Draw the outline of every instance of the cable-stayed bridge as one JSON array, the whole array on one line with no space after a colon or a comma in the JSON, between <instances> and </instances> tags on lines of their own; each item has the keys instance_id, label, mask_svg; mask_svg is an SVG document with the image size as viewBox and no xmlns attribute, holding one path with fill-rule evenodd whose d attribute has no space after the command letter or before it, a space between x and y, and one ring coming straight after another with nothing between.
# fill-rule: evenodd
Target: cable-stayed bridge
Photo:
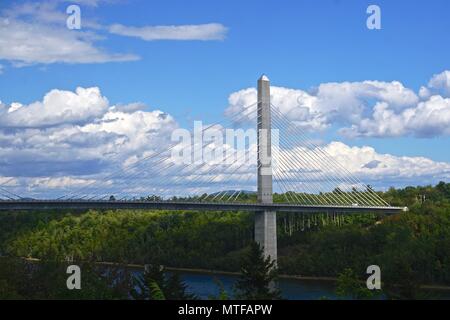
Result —
<instances>
[{"instance_id":1,"label":"cable-stayed bridge","mask_svg":"<svg viewBox=\"0 0 450 320\"><path fill-rule=\"evenodd\" d=\"M391 206L371 187L362 182L323 148L307 135L299 123L291 122L282 111L270 102L270 81L265 75L258 80L257 101L233 113L229 112L225 121L194 128L192 136L187 130L172 133L172 140L176 140L167 147L149 146L149 152L122 161L118 158L120 166L106 174L90 179L80 187L70 190L62 187L61 193L50 198L39 194L23 195L20 191L8 186L7 181L0 185L0 210L109 209L189 210L202 211L252 211L257 213L255 217L255 238L264 248L265 253L276 260L276 212L323 213L343 214L360 213L395 213L407 209Z\"/></svg>"}]
</instances>

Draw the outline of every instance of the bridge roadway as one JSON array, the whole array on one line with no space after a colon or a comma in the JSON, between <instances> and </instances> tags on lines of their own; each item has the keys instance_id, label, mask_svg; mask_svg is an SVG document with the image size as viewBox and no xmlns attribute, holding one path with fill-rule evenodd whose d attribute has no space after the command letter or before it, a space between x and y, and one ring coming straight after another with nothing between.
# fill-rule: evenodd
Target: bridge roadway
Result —
<instances>
[{"instance_id":1,"label":"bridge roadway","mask_svg":"<svg viewBox=\"0 0 450 320\"><path fill-rule=\"evenodd\" d=\"M0 200L0 211L17 210L31 211L36 210L73 209L81 210L92 209L123 209L146 210L201 211L269 211L285 212L312 213L328 212L331 213L378 213L393 214L409 210L405 207L344 206L309 205L287 204L278 203L270 204L248 203L189 202L165 201L128 201L84 200Z\"/></svg>"}]
</instances>

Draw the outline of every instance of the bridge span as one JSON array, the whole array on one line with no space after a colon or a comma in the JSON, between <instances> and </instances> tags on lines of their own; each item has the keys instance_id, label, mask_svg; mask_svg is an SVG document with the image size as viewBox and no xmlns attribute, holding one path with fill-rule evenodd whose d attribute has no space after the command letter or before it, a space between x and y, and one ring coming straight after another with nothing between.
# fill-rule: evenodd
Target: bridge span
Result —
<instances>
[{"instance_id":1,"label":"bridge span","mask_svg":"<svg viewBox=\"0 0 450 320\"><path fill-rule=\"evenodd\" d=\"M352 214L361 213L374 213L393 214L408 210L404 207L356 206L348 206L306 205L275 203L268 204L258 203L236 203L202 202L170 201L118 201L84 200L7 200L5 201L0 201L0 211L21 210L25 211L54 210L86 210L90 209L107 210L125 209L138 210L162 210L185 211L248 211L252 212L271 211L282 212L305 213L319 213L317 212L332 213Z\"/></svg>"}]
</instances>

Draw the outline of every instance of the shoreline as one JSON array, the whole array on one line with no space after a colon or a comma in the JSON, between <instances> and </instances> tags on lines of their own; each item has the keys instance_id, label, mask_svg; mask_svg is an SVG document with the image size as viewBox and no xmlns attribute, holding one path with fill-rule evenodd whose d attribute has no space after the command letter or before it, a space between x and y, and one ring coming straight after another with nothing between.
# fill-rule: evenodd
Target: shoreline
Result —
<instances>
[{"instance_id":1,"label":"shoreline","mask_svg":"<svg viewBox=\"0 0 450 320\"><path fill-rule=\"evenodd\" d=\"M239 272L225 271L221 270L217 270L194 268L184 268L163 266L168 271L173 271L191 273L205 274L216 275L220 275L239 276L242 274ZM280 274L278 278L284 279L288 279L306 281L312 281L335 282L339 279L335 277L311 276L292 275ZM440 285L421 285L419 288L429 290L450 291L450 286ZM146 267L144 265L136 264L125 264L126 267L139 269L143 269ZM108 266L112 266L117 265L117 263L109 262L97 262L96 264Z\"/></svg>"},{"instance_id":2,"label":"shoreline","mask_svg":"<svg viewBox=\"0 0 450 320\"><path fill-rule=\"evenodd\" d=\"M205 269L195 268L184 268L164 266L167 271L172 271L201 274L218 275L238 276L242 273L237 272L218 270ZM336 282L338 278L334 277L308 276L279 274L279 278L284 279L288 279L306 281L311 281ZM146 265L138 264L123 264L111 262L103 262L93 262L98 265L109 266L119 266L136 269L144 269ZM450 286L440 285L421 285L420 288L427 290L450 291ZM18 257L21 259L32 262L40 262L42 259L32 258ZM4 256L0 256L0 258L9 258Z\"/></svg>"}]
</instances>

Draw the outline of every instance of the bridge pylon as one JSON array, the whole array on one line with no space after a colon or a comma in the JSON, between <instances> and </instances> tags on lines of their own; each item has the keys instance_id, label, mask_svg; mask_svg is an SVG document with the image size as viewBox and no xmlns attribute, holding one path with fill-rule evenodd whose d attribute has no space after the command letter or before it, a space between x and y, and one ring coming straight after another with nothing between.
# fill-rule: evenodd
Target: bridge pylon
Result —
<instances>
[{"instance_id":1,"label":"bridge pylon","mask_svg":"<svg viewBox=\"0 0 450 320\"><path fill-rule=\"evenodd\" d=\"M270 92L270 82L267 76L263 75L258 79L257 86L257 150L257 202L263 204L273 204L272 166L271 129L271 115ZM276 211L258 211L255 215L255 240L263 249L265 257L269 256L273 260L277 261L277 238Z\"/></svg>"}]
</instances>

